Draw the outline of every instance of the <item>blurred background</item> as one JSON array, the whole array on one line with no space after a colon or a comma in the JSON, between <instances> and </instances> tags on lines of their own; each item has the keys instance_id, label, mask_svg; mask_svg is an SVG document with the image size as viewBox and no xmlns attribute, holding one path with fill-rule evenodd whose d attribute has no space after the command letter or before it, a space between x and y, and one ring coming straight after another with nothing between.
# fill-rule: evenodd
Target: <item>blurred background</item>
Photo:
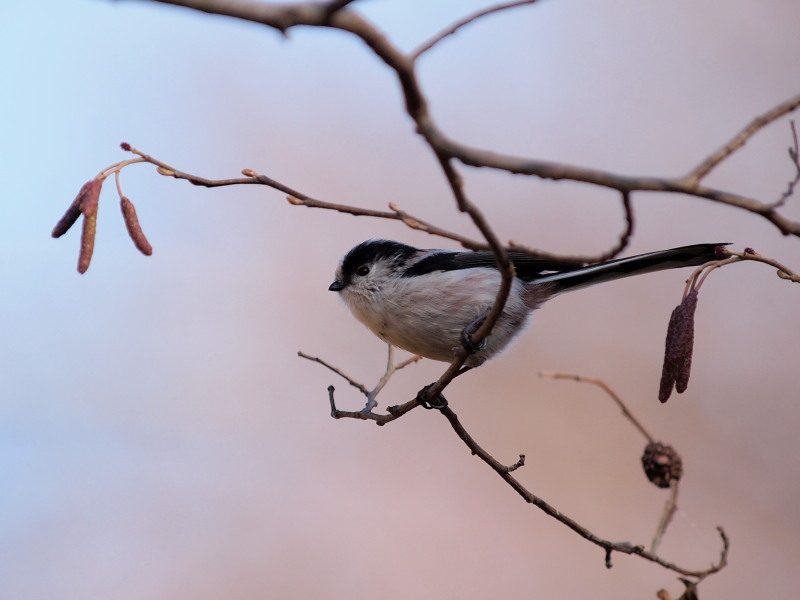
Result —
<instances>
[{"instance_id":1,"label":"blurred background","mask_svg":"<svg viewBox=\"0 0 800 600\"><path fill-rule=\"evenodd\" d=\"M673 573L632 557L614 555L614 569L605 569L603 552L525 503L469 452L437 413L419 409L389 426L330 418L326 386L335 384L340 408L359 409L364 399L336 375L296 356L298 349L324 358L371 387L385 368L385 348L326 290L339 257L354 244L370 237L388 237L428 248L448 244L397 224L290 206L279 192L253 186L208 190L167 178L140 164L123 171L122 182L156 251L147 259L127 239L111 180L101 198L95 257L86 276L76 272L80 227L53 241L49 232L86 179L126 156L117 146L124 140L182 170L213 178L234 177L249 167L320 199L381 209L390 201L421 218L473 236L469 221L455 212L445 181L404 113L395 77L357 40L335 31L295 29L285 38L263 27L146 2L38 0L1 3L0 24L2 218L0 222L0 595L3 599L420 598L548 597L653 598L662 586L678 597L682 587ZM504 463L528 456L519 478L536 493L602 537L649 544L666 498L639 471L644 441L598 388L541 378L538 370L556 370L604 378L657 437L674 445L685 459L679 510L660 550L665 559L702 570L720 557L719 524L731 537L730 566L701 585L701 597L792 597L800 583L798 348L800 292L765 266L747 262L712 274L700 295L692 380L686 393L660 405L657 396L666 323L689 273L676 271L615 283L559 298L539 311L529 331L505 354L449 387L450 403L475 438ZM685 173L757 115L800 91L800 4L783 0L552 1L490 17L457 33L420 61L420 73L436 119L456 139L496 150L634 174L668 176ZM563 253L597 252L612 245L624 225L616 194L591 187L464 169L468 194L489 216L500 237ZM754 216L693 198L635 193L636 233L628 254L699 242L733 242L800 268L800 244ZM792 175L789 122L786 118L763 131L709 177L707 183L766 201L778 198ZM354 5L407 51L486 2L362 0ZM405 401L445 369L425 360L399 373L379 398L381 407ZM800 220L800 197L794 197L783 212Z\"/></svg>"}]
</instances>

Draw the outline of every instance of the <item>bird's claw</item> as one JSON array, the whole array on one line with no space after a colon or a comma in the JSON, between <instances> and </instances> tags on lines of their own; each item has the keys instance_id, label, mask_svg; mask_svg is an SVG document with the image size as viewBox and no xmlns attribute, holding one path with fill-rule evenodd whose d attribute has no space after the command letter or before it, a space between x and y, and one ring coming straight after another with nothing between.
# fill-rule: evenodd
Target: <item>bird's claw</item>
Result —
<instances>
[{"instance_id":1,"label":"bird's claw","mask_svg":"<svg viewBox=\"0 0 800 600\"><path fill-rule=\"evenodd\" d=\"M416 399L420 406L426 409L441 409L447 406L447 400L441 393L434 399L428 398L428 391L436 384L429 384L422 388L418 393Z\"/></svg>"}]
</instances>

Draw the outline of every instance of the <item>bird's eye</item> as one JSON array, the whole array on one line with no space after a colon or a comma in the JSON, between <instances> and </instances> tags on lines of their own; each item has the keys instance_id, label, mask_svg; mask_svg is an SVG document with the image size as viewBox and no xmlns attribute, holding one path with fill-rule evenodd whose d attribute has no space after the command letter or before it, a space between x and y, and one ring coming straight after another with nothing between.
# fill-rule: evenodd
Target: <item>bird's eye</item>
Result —
<instances>
[{"instance_id":1,"label":"bird's eye","mask_svg":"<svg viewBox=\"0 0 800 600\"><path fill-rule=\"evenodd\" d=\"M369 273L370 269L367 265L360 265L355 271L357 275L361 276L365 276Z\"/></svg>"}]
</instances>

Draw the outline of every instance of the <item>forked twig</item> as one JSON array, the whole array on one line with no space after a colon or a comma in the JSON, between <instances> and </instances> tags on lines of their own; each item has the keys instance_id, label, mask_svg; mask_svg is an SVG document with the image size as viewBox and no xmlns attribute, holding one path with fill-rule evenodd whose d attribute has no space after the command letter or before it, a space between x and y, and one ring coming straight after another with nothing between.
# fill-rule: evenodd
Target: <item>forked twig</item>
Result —
<instances>
[{"instance_id":1,"label":"forked twig","mask_svg":"<svg viewBox=\"0 0 800 600\"><path fill-rule=\"evenodd\" d=\"M382 425L395 419L414 407L409 403L407 410L403 410L399 407L390 407L389 412L384 415L372 412L377 406L377 396L396 372L420 360L421 356L413 356L399 363L394 363L394 347L387 343L388 349L387 365L384 373L374 388L369 389L363 384L356 381L340 369L331 365L322 359L299 351L297 356L320 364L344 379L352 386L359 390L367 399L365 406L359 411L342 411L336 408L334 397L334 387L330 385L328 389L333 417L338 419L344 417L375 421Z\"/></svg>"}]
</instances>

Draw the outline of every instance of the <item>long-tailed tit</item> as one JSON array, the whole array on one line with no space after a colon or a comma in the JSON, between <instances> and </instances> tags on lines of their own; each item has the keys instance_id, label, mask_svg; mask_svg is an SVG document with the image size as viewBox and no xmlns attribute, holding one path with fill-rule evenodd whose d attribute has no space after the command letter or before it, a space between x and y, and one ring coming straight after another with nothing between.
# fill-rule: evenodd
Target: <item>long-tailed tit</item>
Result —
<instances>
[{"instance_id":1,"label":"long-tailed tit","mask_svg":"<svg viewBox=\"0 0 800 600\"><path fill-rule=\"evenodd\" d=\"M435 360L451 362L465 339L464 332L478 324L494 303L502 279L492 252L486 251L460 251L420 249L394 241L368 240L353 247L341 260L329 290L338 292L354 316L385 342L418 355ZM505 307L487 339L466 359L465 366L476 367L503 350L527 323L530 313L547 300L562 293L621 278L674 268L696 266L719 259L721 244L698 244L583 266L533 257L520 253L508 253L517 271Z\"/></svg>"}]
</instances>

